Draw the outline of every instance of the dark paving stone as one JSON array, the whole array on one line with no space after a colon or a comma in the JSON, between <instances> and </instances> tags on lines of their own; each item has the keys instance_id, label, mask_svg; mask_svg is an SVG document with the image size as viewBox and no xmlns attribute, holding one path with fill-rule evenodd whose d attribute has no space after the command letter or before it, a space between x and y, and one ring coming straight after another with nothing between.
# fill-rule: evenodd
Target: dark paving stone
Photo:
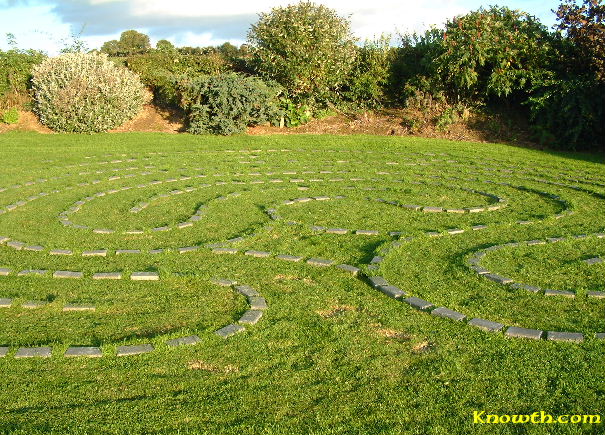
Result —
<instances>
[{"instance_id":1,"label":"dark paving stone","mask_svg":"<svg viewBox=\"0 0 605 435\"><path fill-rule=\"evenodd\" d=\"M428 310L434 306L433 304L427 301L417 297L410 297L402 300L414 308L418 309L419 310Z\"/></svg>"},{"instance_id":2,"label":"dark paving stone","mask_svg":"<svg viewBox=\"0 0 605 435\"><path fill-rule=\"evenodd\" d=\"M49 303L46 301L27 301L22 304L22 308L29 309L37 309L45 306Z\"/></svg>"},{"instance_id":3,"label":"dark paving stone","mask_svg":"<svg viewBox=\"0 0 605 435\"><path fill-rule=\"evenodd\" d=\"M382 262L383 261L383 257L381 256L374 256L370 262L370 264L377 264Z\"/></svg>"},{"instance_id":4,"label":"dark paving stone","mask_svg":"<svg viewBox=\"0 0 605 435\"><path fill-rule=\"evenodd\" d=\"M192 345L196 344L202 340L196 335L192 335L192 336L181 337L173 339L167 340L166 343L169 346L173 347L185 345Z\"/></svg>"},{"instance_id":5,"label":"dark paving stone","mask_svg":"<svg viewBox=\"0 0 605 435\"><path fill-rule=\"evenodd\" d=\"M9 298L0 298L0 308L7 308L12 306L12 304L13 300Z\"/></svg>"},{"instance_id":6,"label":"dark paving stone","mask_svg":"<svg viewBox=\"0 0 605 435\"><path fill-rule=\"evenodd\" d=\"M306 261L307 265L308 264L316 266L322 266L324 267L333 265L335 263L331 260L329 260L317 258L311 258Z\"/></svg>"},{"instance_id":7,"label":"dark paving stone","mask_svg":"<svg viewBox=\"0 0 605 435\"><path fill-rule=\"evenodd\" d=\"M169 227L167 226L164 226L160 227L152 228L152 230L150 231L159 232L168 231L169 229Z\"/></svg>"},{"instance_id":8,"label":"dark paving stone","mask_svg":"<svg viewBox=\"0 0 605 435\"><path fill-rule=\"evenodd\" d=\"M561 296L570 298L574 298L575 297L575 293L570 291L563 291L559 290L545 289L544 294L546 296Z\"/></svg>"},{"instance_id":9,"label":"dark paving stone","mask_svg":"<svg viewBox=\"0 0 605 435\"><path fill-rule=\"evenodd\" d=\"M44 250L44 247L39 245L34 245L32 246L26 246L22 249L24 250L38 252L40 252Z\"/></svg>"},{"instance_id":10,"label":"dark paving stone","mask_svg":"<svg viewBox=\"0 0 605 435\"><path fill-rule=\"evenodd\" d=\"M219 254L237 254L238 252L238 250L237 249L229 248L215 248L211 251L214 253Z\"/></svg>"},{"instance_id":11,"label":"dark paving stone","mask_svg":"<svg viewBox=\"0 0 605 435\"><path fill-rule=\"evenodd\" d=\"M105 257L107 254L107 250L94 250L90 251L84 251L82 252L82 256L100 256Z\"/></svg>"},{"instance_id":12,"label":"dark paving stone","mask_svg":"<svg viewBox=\"0 0 605 435\"><path fill-rule=\"evenodd\" d=\"M116 255L127 254L140 254L141 252L140 250L136 249L120 249L116 250Z\"/></svg>"},{"instance_id":13,"label":"dark paving stone","mask_svg":"<svg viewBox=\"0 0 605 435\"><path fill-rule=\"evenodd\" d=\"M25 243L17 241L10 241L6 243L6 245L17 250L21 250L25 245Z\"/></svg>"},{"instance_id":14,"label":"dark paving stone","mask_svg":"<svg viewBox=\"0 0 605 435\"><path fill-rule=\"evenodd\" d=\"M232 280L228 279L212 279L211 281L212 283L220 286L229 287L233 286L233 285L237 284L237 281Z\"/></svg>"},{"instance_id":15,"label":"dark paving stone","mask_svg":"<svg viewBox=\"0 0 605 435\"><path fill-rule=\"evenodd\" d=\"M51 357L52 350L51 347L20 347L17 351L14 358L25 358L36 357L47 358Z\"/></svg>"},{"instance_id":16,"label":"dark paving stone","mask_svg":"<svg viewBox=\"0 0 605 435\"><path fill-rule=\"evenodd\" d=\"M442 207L424 206L426 207L422 207L422 211L424 212L435 213L442 212L444 211Z\"/></svg>"},{"instance_id":17,"label":"dark paving stone","mask_svg":"<svg viewBox=\"0 0 605 435\"><path fill-rule=\"evenodd\" d=\"M113 280L122 279L122 273L118 272L98 272L100 273L95 273L92 275L92 279L95 280L104 280L109 279Z\"/></svg>"},{"instance_id":18,"label":"dark paving stone","mask_svg":"<svg viewBox=\"0 0 605 435\"><path fill-rule=\"evenodd\" d=\"M601 263L604 261L603 259L598 257L593 257L595 258L592 258L584 260L584 262L590 265Z\"/></svg>"},{"instance_id":19,"label":"dark paving stone","mask_svg":"<svg viewBox=\"0 0 605 435\"><path fill-rule=\"evenodd\" d=\"M431 314L439 317L448 318L457 321L462 321L466 319L466 315L463 314L445 307L439 307L430 312L432 313Z\"/></svg>"},{"instance_id":20,"label":"dark paving stone","mask_svg":"<svg viewBox=\"0 0 605 435\"><path fill-rule=\"evenodd\" d=\"M133 272L131 275L131 280L144 281L159 280L159 276L158 273L154 272Z\"/></svg>"},{"instance_id":21,"label":"dark paving stone","mask_svg":"<svg viewBox=\"0 0 605 435\"><path fill-rule=\"evenodd\" d=\"M527 242L527 245L532 246L537 245L541 245L546 244L546 241L542 240L532 240Z\"/></svg>"},{"instance_id":22,"label":"dark paving stone","mask_svg":"<svg viewBox=\"0 0 605 435\"><path fill-rule=\"evenodd\" d=\"M142 354L152 352L154 349L153 345L149 344L142 344L140 345L120 346L117 348L116 355L119 356L126 356Z\"/></svg>"},{"instance_id":23,"label":"dark paving stone","mask_svg":"<svg viewBox=\"0 0 605 435\"><path fill-rule=\"evenodd\" d=\"M477 273L481 275L489 274L490 272L490 271L482 267L477 265L474 265L470 267L473 270Z\"/></svg>"},{"instance_id":24,"label":"dark paving stone","mask_svg":"<svg viewBox=\"0 0 605 435\"><path fill-rule=\"evenodd\" d=\"M513 283L513 280L509 278L501 276L501 275L490 273L481 275L495 282L502 284L506 284Z\"/></svg>"},{"instance_id":25,"label":"dark paving stone","mask_svg":"<svg viewBox=\"0 0 605 435\"><path fill-rule=\"evenodd\" d=\"M71 255L74 253L70 250L62 249L54 249L49 252L50 255Z\"/></svg>"},{"instance_id":26,"label":"dark paving stone","mask_svg":"<svg viewBox=\"0 0 605 435\"><path fill-rule=\"evenodd\" d=\"M401 207L417 211L421 210L424 207L417 205L413 205L403 204L405 205L401 205Z\"/></svg>"},{"instance_id":27,"label":"dark paving stone","mask_svg":"<svg viewBox=\"0 0 605 435\"><path fill-rule=\"evenodd\" d=\"M536 339L537 340L541 339L543 335L543 331L539 330L511 326L506 330L505 335L509 337L520 338Z\"/></svg>"},{"instance_id":28,"label":"dark paving stone","mask_svg":"<svg viewBox=\"0 0 605 435\"><path fill-rule=\"evenodd\" d=\"M582 333L572 332L565 332L547 331L547 340L556 341L579 342L584 341L584 337Z\"/></svg>"},{"instance_id":29,"label":"dark paving stone","mask_svg":"<svg viewBox=\"0 0 605 435\"><path fill-rule=\"evenodd\" d=\"M69 347L64 354L65 357L102 357L102 350L98 347Z\"/></svg>"},{"instance_id":30,"label":"dark paving stone","mask_svg":"<svg viewBox=\"0 0 605 435\"><path fill-rule=\"evenodd\" d=\"M250 324L255 324L259 321L263 314L263 312L259 310L247 310L242 316L239 320L239 323Z\"/></svg>"},{"instance_id":31,"label":"dark paving stone","mask_svg":"<svg viewBox=\"0 0 605 435\"><path fill-rule=\"evenodd\" d=\"M9 348L7 347L0 347L0 358L6 357L7 353L8 355Z\"/></svg>"},{"instance_id":32,"label":"dark paving stone","mask_svg":"<svg viewBox=\"0 0 605 435\"><path fill-rule=\"evenodd\" d=\"M487 228L487 225L474 225L476 226L472 226L472 230L479 230Z\"/></svg>"},{"instance_id":33,"label":"dark paving stone","mask_svg":"<svg viewBox=\"0 0 605 435\"><path fill-rule=\"evenodd\" d=\"M280 254L276 256L276 258L288 261L297 262L299 262L303 260L303 257L290 255Z\"/></svg>"},{"instance_id":34,"label":"dark paving stone","mask_svg":"<svg viewBox=\"0 0 605 435\"><path fill-rule=\"evenodd\" d=\"M369 281L372 286L376 288L376 287L381 286L386 286L390 284L386 281L386 279L380 276L373 276L368 278Z\"/></svg>"},{"instance_id":35,"label":"dark paving stone","mask_svg":"<svg viewBox=\"0 0 605 435\"><path fill-rule=\"evenodd\" d=\"M177 249L178 253L182 254L184 253L197 251L200 247L198 246L190 246L188 247L182 247Z\"/></svg>"},{"instance_id":36,"label":"dark paving stone","mask_svg":"<svg viewBox=\"0 0 605 435\"><path fill-rule=\"evenodd\" d=\"M341 264L336 266L338 268L344 270L353 274L353 276L357 276L360 274L361 270L358 268L357 267L345 264Z\"/></svg>"},{"instance_id":37,"label":"dark paving stone","mask_svg":"<svg viewBox=\"0 0 605 435\"><path fill-rule=\"evenodd\" d=\"M478 318L472 318L468 323L468 324L488 332L497 332L501 331L504 327L504 325L500 323L484 319Z\"/></svg>"},{"instance_id":38,"label":"dark paving stone","mask_svg":"<svg viewBox=\"0 0 605 435\"><path fill-rule=\"evenodd\" d=\"M193 223L191 222L182 222L178 224L177 227L178 228L180 229L193 226Z\"/></svg>"},{"instance_id":39,"label":"dark paving stone","mask_svg":"<svg viewBox=\"0 0 605 435\"><path fill-rule=\"evenodd\" d=\"M249 297L248 298L248 302L250 306L250 309L255 310L263 310L268 308L268 305L264 297L258 296L251 296Z\"/></svg>"},{"instance_id":40,"label":"dark paving stone","mask_svg":"<svg viewBox=\"0 0 605 435\"><path fill-rule=\"evenodd\" d=\"M79 279L83 277L83 273L82 272L70 271L55 271L53 274L53 278L64 278Z\"/></svg>"},{"instance_id":41,"label":"dark paving stone","mask_svg":"<svg viewBox=\"0 0 605 435\"><path fill-rule=\"evenodd\" d=\"M94 305L88 304L67 304L63 307L63 311L96 311L96 307Z\"/></svg>"},{"instance_id":42,"label":"dark paving stone","mask_svg":"<svg viewBox=\"0 0 605 435\"><path fill-rule=\"evenodd\" d=\"M526 290L534 293L538 293L541 292L541 288L521 283L513 283L510 288L521 289Z\"/></svg>"},{"instance_id":43,"label":"dark paving stone","mask_svg":"<svg viewBox=\"0 0 605 435\"><path fill-rule=\"evenodd\" d=\"M246 255L255 257L260 258L270 257L271 255L271 253L270 252L260 251L249 250L244 253Z\"/></svg>"},{"instance_id":44,"label":"dark paving stone","mask_svg":"<svg viewBox=\"0 0 605 435\"><path fill-rule=\"evenodd\" d=\"M164 249L153 249L148 252L151 254L158 254L166 252L166 250Z\"/></svg>"},{"instance_id":45,"label":"dark paving stone","mask_svg":"<svg viewBox=\"0 0 605 435\"><path fill-rule=\"evenodd\" d=\"M331 234L346 234L350 231L348 229L338 228L329 228L325 230L326 233Z\"/></svg>"},{"instance_id":46,"label":"dark paving stone","mask_svg":"<svg viewBox=\"0 0 605 435\"><path fill-rule=\"evenodd\" d=\"M93 233L100 234L111 234L115 232L114 230L106 229L93 229Z\"/></svg>"},{"instance_id":47,"label":"dark paving stone","mask_svg":"<svg viewBox=\"0 0 605 435\"><path fill-rule=\"evenodd\" d=\"M29 275L40 276L44 275L49 272L46 270L25 270L18 272L17 276L27 276Z\"/></svg>"},{"instance_id":48,"label":"dark paving stone","mask_svg":"<svg viewBox=\"0 0 605 435\"><path fill-rule=\"evenodd\" d=\"M605 292L603 291L591 291L587 292L587 294L588 298L589 297L601 299L605 298Z\"/></svg>"},{"instance_id":49,"label":"dark paving stone","mask_svg":"<svg viewBox=\"0 0 605 435\"><path fill-rule=\"evenodd\" d=\"M375 230L357 230L356 229L355 234L362 235L379 235L379 231Z\"/></svg>"},{"instance_id":50,"label":"dark paving stone","mask_svg":"<svg viewBox=\"0 0 605 435\"><path fill-rule=\"evenodd\" d=\"M226 338L232 336L245 330L245 328L239 325L231 324L230 324L214 332L218 335L224 338Z\"/></svg>"},{"instance_id":51,"label":"dark paving stone","mask_svg":"<svg viewBox=\"0 0 605 435\"><path fill-rule=\"evenodd\" d=\"M249 298L252 297L256 297L261 295L255 289L248 285L238 285L234 287L236 291L245 296Z\"/></svg>"},{"instance_id":52,"label":"dark paving stone","mask_svg":"<svg viewBox=\"0 0 605 435\"><path fill-rule=\"evenodd\" d=\"M595 338L601 340L605 339L605 333L595 333Z\"/></svg>"},{"instance_id":53,"label":"dark paving stone","mask_svg":"<svg viewBox=\"0 0 605 435\"><path fill-rule=\"evenodd\" d=\"M388 296L397 299L406 296L406 293L397 287L392 285L378 285L380 286L376 286L376 289Z\"/></svg>"}]
</instances>

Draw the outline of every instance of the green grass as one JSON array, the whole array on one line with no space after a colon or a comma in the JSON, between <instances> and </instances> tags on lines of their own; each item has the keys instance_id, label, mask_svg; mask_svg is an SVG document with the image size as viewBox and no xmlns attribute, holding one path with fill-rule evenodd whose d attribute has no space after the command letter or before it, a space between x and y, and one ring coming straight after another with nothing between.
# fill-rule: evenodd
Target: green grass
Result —
<instances>
[{"instance_id":1,"label":"green grass","mask_svg":"<svg viewBox=\"0 0 605 435\"><path fill-rule=\"evenodd\" d=\"M53 279L50 274L39 277L0 276L0 298L14 298L12 308L0 308L0 346L10 346L9 356L0 359L0 433L23 434L189 434L597 434L604 426L575 424L473 424L473 411L502 414L603 414L605 341L594 339L594 332L605 332L604 300L586 297L589 291L605 291L605 263L588 265L582 260L605 255L605 240L592 235L605 231L605 168L601 157L581 154L547 153L492 144L362 136L202 137L153 134L51 135L12 133L0 137L0 209L43 192L48 194L0 215L0 235L44 248L43 252L19 251L0 244L0 268L83 271L86 277L76 280ZM340 269L242 255L247 250L324 258L361 267L367 273L379 274L409 294L467 314L515 326L552 331L582 332L586 338L582 344L513 339L421 312L386 296ZM466 263L472 253L496 244L588 234L587 238L533 246L508 247L487 253L480 265L528 285L576 292L576 298L549 297L500 285L475 274ZM228 278L255 287L270 304L259 323L232 337L221 339L213 331L236 321L247 309L246 299L229 288L213 285L213 278ZM505 199L506 208L478 213L422 213L383 202L452 208L494 205L494 199L467 189L486 192ZM157 271L162 279L156 282L91 280L92 273ZM84 198L130 185L128 190L94 198L68 217L88 230L60 224L59 215ZM63 351L73 345L101 346L103 359L64 358ZM51 359L14 359L18 346L53 346ZM115 357L117 345L152 343L157 350L143 356ZM238 249L238 255L218 254L205 247L182 255L176 248L218 244ZM327 234L310 226L380 231L377 236ZM165 340L197 333L200 344L169 349ZM62 312L65 303L95 304L96 312ZM167 252L115 255L115 249L159 249ZM176 229L201 207L204 215L192 227ZM283 205L288 199L328 196L330 200ZM19 305L28 300L47 300L45 307L28 311ZM82 250L109 249L108 257L81 257ZM376 254L385 257L375 272L367 267ZM71 249L73 256L50 255L49 249ZM143 201L150 205L136 214L129 211ZM265 212L273 207L281 219L272 221ZM161 197L169 192L195 187L195 191ZM111 234L93 234L92 228L116 230ZM402 232L398 245L388 233L392 231ZM452 227L466 230L461 234L446 234ZM152 231L159 226L171 226L169 232ZM153 180L178 180L149 186ZM487 225L486 229L472 231L474 225ZM143 234L123 234L135 228Z\"/></svg>"}]
</instances>

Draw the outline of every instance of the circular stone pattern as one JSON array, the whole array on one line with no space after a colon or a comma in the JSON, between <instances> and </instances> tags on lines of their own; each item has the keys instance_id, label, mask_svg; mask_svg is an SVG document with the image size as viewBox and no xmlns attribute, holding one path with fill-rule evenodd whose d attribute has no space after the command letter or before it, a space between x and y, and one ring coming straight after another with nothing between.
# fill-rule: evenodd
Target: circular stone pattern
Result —
<instances>
[{"instance_id":1,"label":"circular stone pattern","mask_svg":"<svg viewBox=\"0 0 605 435\"><path fill-rule=\"evenodd\" d=\"M603 239L603 228L589 228L603 210L602 179L595 173L585 183L564 175L545 177L548 168L523 167L515 163L438 153L313 150L264 150L194 151L92 156L68 165L45 161L33 179L25 178L0 187L0 314L4 326L0 356L20 358L59 355L70 357L127 356L151 352L158 346L195 345L206 340L227 338L247 330L253 334L258 321L268 312L271 298L254 270L261 266L277 272L283 267L332 268L362 281L379 297L390 297L424 313L491 332L502 332L508 337L578 342L595 337L584 330L544 330L525 324L465 314L458 303L431 299L441 289L423 290L394 273L402 252L415 249L416 244L455 246L458 239L477 248L450 256L449 262L466 261L465 272L535 297L548 296L588 297L601 304L603 289L582 290L549 288L509 277L485 267L484 260L493 253L513 248L572 242L584 238L596 241ZM586 267L599 268L605 255L599 251L580 259ZM519 242L499 243L505 232L517 234ZM543 236L560 228L562 237ZM428 254L423 260L428 266L435 260ZM320 152L322 167L316 167ZM453 279L443 272L443 280Z\"/></svg>"}]
</instances>

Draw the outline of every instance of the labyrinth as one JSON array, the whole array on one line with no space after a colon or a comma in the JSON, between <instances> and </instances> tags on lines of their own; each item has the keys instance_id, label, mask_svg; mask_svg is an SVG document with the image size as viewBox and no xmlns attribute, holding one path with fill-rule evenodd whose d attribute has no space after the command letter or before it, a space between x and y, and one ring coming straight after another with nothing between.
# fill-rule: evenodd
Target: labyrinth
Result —
<instances>
[{"instance_id":1,"label":"labyrinth","mask_svg":"<svg viewBox=\"0 0 605 435\"><path fill-rule=\"evenodd\" d=\"M170 347L198 344L201 334L217 334L225 339L244 331L254 334L255 325L274 304L253 272L257 267L283 271L286 263L297 263L297 268L324 268L362 282L375 298L390 297L400 310L419 310L418 315L435 316L507 337L581 342L605 337L602 315L605 279L604 210L605 178L602 173L583 173L526 161L414 150L388 150L320 148L245 148L240 149L160 151L88 154L71 164L60 158L43 160L44 167L6 181L0 189L2 339L1 356L14 358L62 356L115 357L151 352L161 343ZM427 282L422 286L408 276L411 262ZM473 288L458 289L459 275L467 275ZM544 309L566 314L557 319L540 317Z\"/></svg>"}]
</instances>

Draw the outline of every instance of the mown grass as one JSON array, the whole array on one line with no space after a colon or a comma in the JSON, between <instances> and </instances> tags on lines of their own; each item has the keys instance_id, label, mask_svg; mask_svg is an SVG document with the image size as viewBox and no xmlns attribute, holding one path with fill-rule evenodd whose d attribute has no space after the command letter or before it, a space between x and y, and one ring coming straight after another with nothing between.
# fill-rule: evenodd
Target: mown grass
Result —
<instances>
[{"instance_id":1,"label":"mown grass","mask_svg":"<svg viewBox=\"0 0 605 435\"><path fill-rule=\"evenodd\" d=\"M0 135L0 208L44 191L50 193L0 216L0 236L44 246L43 252L18 251L0 244L0 266L12 269L82 270L86 276L78 281L38 277L0 276L0 296L16 300L12 308L0 308L0 345L10 346L9 356L0 359L0 433L31 434L177 433L272 434L569 434L602 433L603 425L526 424L474 425L473 411L504 414L602 414L604 341L595 339L594 332L605 332L603 301L586 297L586 292L605 290L604 263L588 265L582 260L605 255L604 240L597 237L497 250L486 255L481 264L495 272L530 285L577 292L575 299L537 295L491 282L470 270L466 260L477 250L504 243L604 232L605 182L603 159L592 155L547 153L504 146L411 138L306 136L217 138L152 134L76 135L18 134ZM583 344L512 339L418 311L388 297L339 269L242 255L246 249L329 259L359 266L367 272L381 275L410 294L467 314L521 327L585 333ZM259 323L226 340L213 332L238 319L247 307L245 299L230 289L211 284L213 278L229 278L254 287L266 297L270 306ZM479 213L426 213L396 207L377 200L454 208L491 205L492 200L460 187L489 192L507 200L505 209ZM83 198L124 185L134 188L94 199L69 216L74 223L117 231L110 235L60 225L59 214ZM93 271L158 271L159 282L92 281ZM99 359L63 358L62 353L70 345L101 346L105 356ZM17 346L53 345L51 359L13 359ZM118 345L152 343L157 349L148 355L114 357ZM192 227L156 233L151 229L184 221L202 205L205 214ZM206 247L186 254L175 253L177 247L218 244L239 249L238 255L216 254ZM314 227L379 230L379 236L325 234ZM197 333L201 343L169 349L166 339ZM197 187L195 191L153 200L139 214L128 211L134 206L169 191ZM62 313L64 303L92 303L96 312ZM114 249L168 249L163 254L113 254ZM48 300L49 305L30 311L17 305L28 300ZM285 200L326 195L330 200L282 205ZM109 249L108 257L81 257L82 250ZM184 177L190 179L137 188L139 184ZM385 257L375 272L367 267L376 254ZM49 255L52 248L74 250L73 256ZM274 207L281 219L273 222L265 211ZM568 206L535 191L561 196ZM388 231L402 231L397 247ZM144 234L121 234L128 229L144 229ZM451 228L465 229L463 234L447 235ZM472 231L473 225L487 225L487 229ZM567 208L572 214L554 219Z\"/></svg>"}]
</instances>

